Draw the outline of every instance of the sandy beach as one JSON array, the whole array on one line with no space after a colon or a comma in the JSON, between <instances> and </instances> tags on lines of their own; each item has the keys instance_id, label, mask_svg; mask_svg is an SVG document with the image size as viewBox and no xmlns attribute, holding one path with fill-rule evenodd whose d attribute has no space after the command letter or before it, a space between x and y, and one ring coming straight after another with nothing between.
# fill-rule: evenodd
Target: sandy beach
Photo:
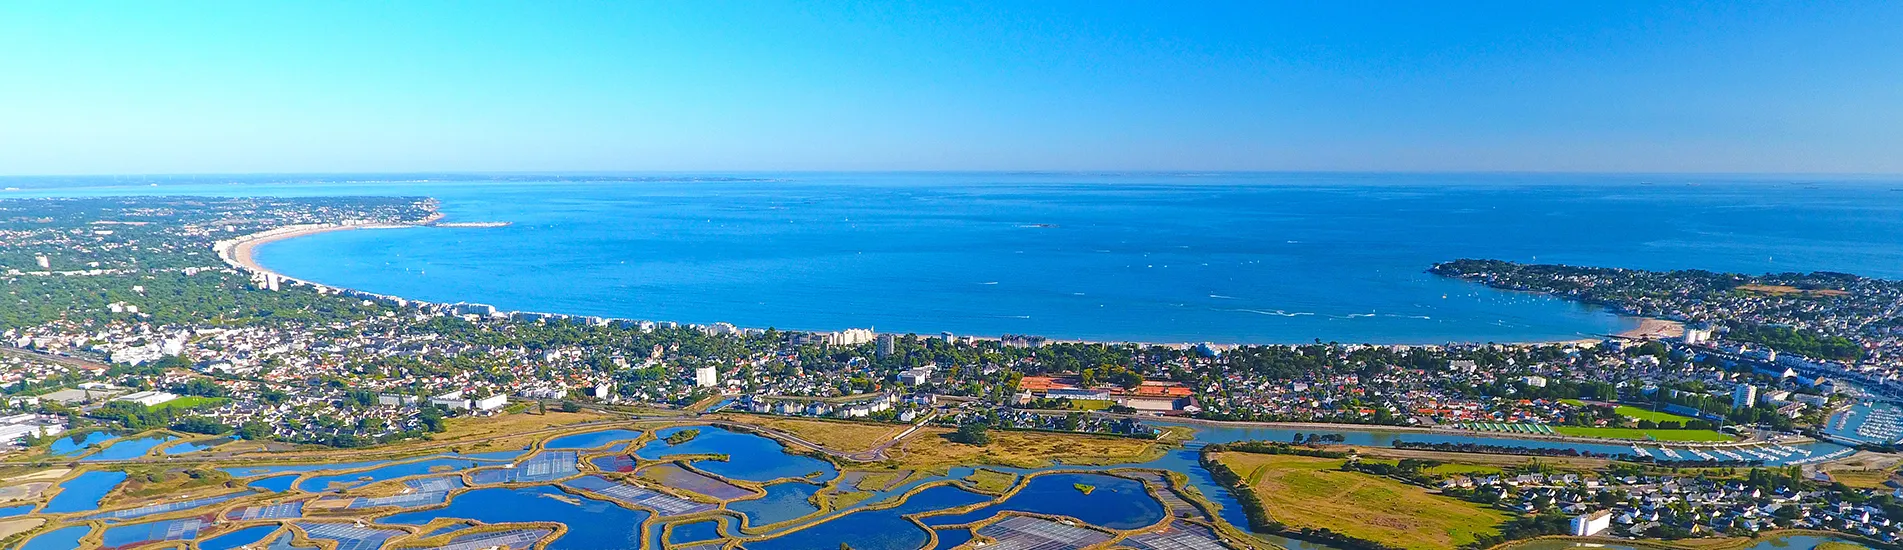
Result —
<instances>
[{"instance_id":1,"label":"sandy beach","mask_svg":"<svg viewBox=\"0 0 1903 550\"><path fill-rule=\"evenodd\" d=\"M1669 339L1683 337L1686 328L1683 323L1669 320L1650 318L1639 318L1640 324L1635 328L1619 333L1618 336L1639 339Z\"/></svg>"},{"instance_id":2,"label":"sandy beach","mask_svg":"<svg viewBox=\"0 0 1903 550\"><path fill-rule=\"evenodd\" d=\"M413 226L405 223L404 225L317 225L288 227L240 237L229 241L221 255L228 263L252 272L273 274L286 279L297 280L275 272L259 264L255 258L255 250L258 246L272 242L330 232L360 229L373 229L407 227ZM434 221L435 217L424 222Z\"/></svg>"}]
</instances>

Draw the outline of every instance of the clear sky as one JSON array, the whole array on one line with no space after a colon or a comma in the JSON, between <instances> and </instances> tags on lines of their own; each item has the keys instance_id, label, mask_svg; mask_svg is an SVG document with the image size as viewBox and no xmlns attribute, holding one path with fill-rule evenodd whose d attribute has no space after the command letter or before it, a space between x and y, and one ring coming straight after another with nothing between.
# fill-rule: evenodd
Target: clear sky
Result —
<instances>
[{"instance_id":1,"label":"clear sky","mask_svg":"<svg viewBox=\"0 0 1903 550\"><path fill-rule=\"evenodd\" d=\"M987 4L854 2L401 2L0 2L0 174L256 173L261 172L714 170L1153 170L1630 171L1903 173L1903 2L1346 2L1048 2Z\"/></svg>"}]
</instances>

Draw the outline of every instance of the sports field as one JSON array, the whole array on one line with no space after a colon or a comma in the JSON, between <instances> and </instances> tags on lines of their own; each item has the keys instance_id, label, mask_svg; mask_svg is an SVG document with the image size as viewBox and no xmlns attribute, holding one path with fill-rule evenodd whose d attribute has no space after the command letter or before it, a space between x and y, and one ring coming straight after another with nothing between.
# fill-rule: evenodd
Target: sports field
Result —
<instances>
[{"instance_id":1,"label":"sports field","mask_svg":"<svg viewBox=\"0 0 1903 550\"><path fill-rule=\"evenodd\" d=\"M1658 429L1562 426L1556 426L1552 428L1558 435L1614 439L1649 440L1675 442L1727 442L1735 440L1731 436L1712 430Z\"/></svg>"}]
</instances>

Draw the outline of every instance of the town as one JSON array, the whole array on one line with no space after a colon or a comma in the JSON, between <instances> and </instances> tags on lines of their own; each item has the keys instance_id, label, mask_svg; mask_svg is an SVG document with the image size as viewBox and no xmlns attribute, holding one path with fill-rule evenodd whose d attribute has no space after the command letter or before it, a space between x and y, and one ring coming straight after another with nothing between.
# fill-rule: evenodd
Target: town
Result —
<instances>
[{"instance_id":1,"label":"town","mask_svg":"<svg viewBox=\"0 0 1903 550\"><path fill-rule=\"evenodd\" d=\"M428 198L255 199L109 198L0 200L0 300L0 387L6 395L0 442L25 450L71 431L166 429L263 441L357 447L415 439L443 429L444 418L509 414L532 409L711 412L834 418L903 424L1098 433L1155 440L1174 422L1314 423L1591 442L1616 450L1593 454L1644 467L1772 468L1743 480L1608 470L1599 476L1528 474L1448 477L1425 483L1528 516L1559 512L1598 527L1575 533L1664 538L1794 527L1839 531L1894 542L1898 509L1885 479L1866 487L1833 486L1826 464L1856 451L1795 455L1803 442L1830 442L1875 453L1903 442L1903 417L1881 399L1903 391L1903 283L1832 274L1747 277L1694 272L1655 273L1466 261L1437 265L1432 272L1503 288L1543 292L1687 325L1671 338L1598 337L1558 343L1409 345L1253 345L1060 342L1026 335L893 334L864 328L817 332L506 311L485 304L424 302L285 278L233 259L235 243L286 228L427 224L439 217Z\"/></svg>"}]
</instances>

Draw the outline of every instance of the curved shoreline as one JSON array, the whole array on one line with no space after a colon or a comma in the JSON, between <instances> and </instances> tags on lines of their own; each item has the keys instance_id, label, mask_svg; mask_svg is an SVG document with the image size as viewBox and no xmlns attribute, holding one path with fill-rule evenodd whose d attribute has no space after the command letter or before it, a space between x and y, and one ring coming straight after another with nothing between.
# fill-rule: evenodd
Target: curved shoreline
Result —
<instances>
[{"instance_id":1,"label":"curved shoreline","mask_svg":"<svg viewBox=\"0 0 1903 550\"><path fill-rule=\"evenodd\" d=\"M421 300L335 286L289 276L266 267L256 260L256 248L267 243L324 233L357 229L383 229L434 226L445 216L439 212L419 222L392 224L312 224L287 226L215 242L213 248L219 258L234 269L259 277L274 277L279 280L337 292L346 292L362 296L398 300L404 303L429 303ZM1562 338L1501 343L1514 346L1569 344L1586 346L1595 345L1607 338L1646 339L1675 337L1683 334L1684 324L1676 321L1645 317L1637 317L1611 312L1615 317L1636 323L1633 327L1616 333L1592 337ZM1180 347L1194 346L1199 342L1156 342L1132 340L1094 340L1049 338L1052 343ZM1398 344L1369 344L1401 348L1442 346L1451 343L1480 344L1478 340L1455 342ZM1299 343L1273 344L1221 343L1219 347L1254 345L1300 345ZM997 341L998 337L966 336L981 341ZM523 312L566 315L555 312L534 312L525 310Z\"/></svg>"},{"instance_id":2,"label":"curved shoreline","mask_svg":"<svg viewBox=\"0 0 1903 550\"><path fill-rule=\"evenodd\" d=\"M430 226L435 224L445 216L437 211L421 221L410 223L373 223L309 224L285 226L215 242L212 248L221 261L241 272L257 277L275 278L284 281L326 289L397 299L401 298L332 286L288 276L263 266L256 259L256 247L278 241L330 232L360 229L386 229Z\"/></svg>"}]
</instances>

